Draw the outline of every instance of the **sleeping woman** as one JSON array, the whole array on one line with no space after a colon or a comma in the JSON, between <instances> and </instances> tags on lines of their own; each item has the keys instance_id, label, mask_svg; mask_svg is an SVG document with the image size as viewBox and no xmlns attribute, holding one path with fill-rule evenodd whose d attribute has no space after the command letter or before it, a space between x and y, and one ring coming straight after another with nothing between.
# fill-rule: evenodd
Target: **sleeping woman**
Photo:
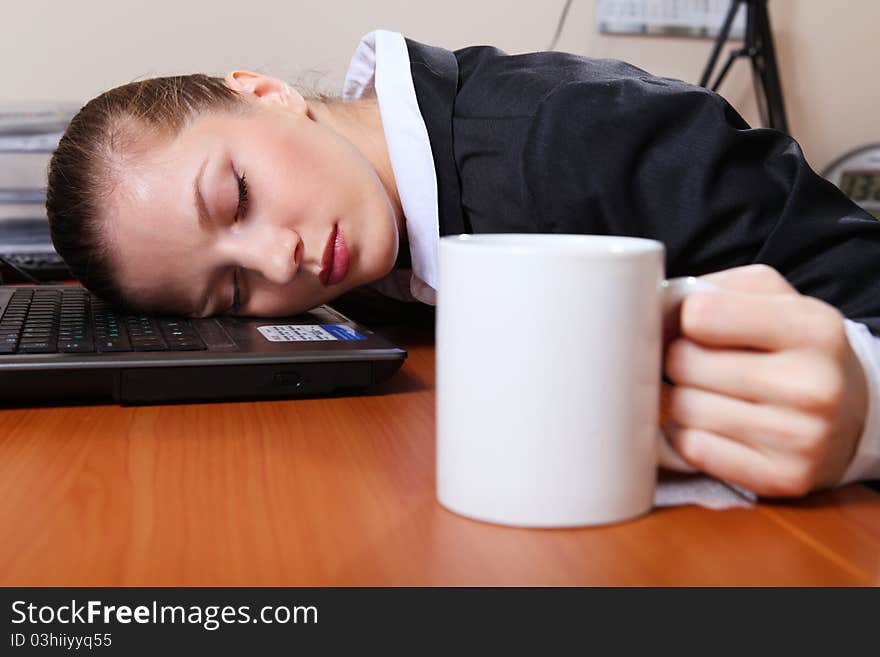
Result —
<instances>
[{"instance_id":1,"label":"sleeping woman","mask_svg":"<svg viewBox=\"0 0 880 657\"><path fill-rule=\"evenodd\" d=\"M684 459L695 467L768 496L799 496L816 489L880 476L880 326L879 223L810 169L796 141L774 130L752 129L721 97L703 88L649 74L625 63L552 52L511 55L485 45L452 51L408 40L398 33L378 31L365 35L354 54L341 97L305 97L278 78L237 70L220 79L198 74L142 80L113 89L88 102L71 122L50 163L47 207L55 247L84 285L109 301L132 310L203 316L224 313L254 316L293 315L363 285L391 296L431 304L436 294L438 237L458 233L568 233L628 235L655 239L665 243L667 276L698 275L718 283L719 290L693 294L682 307L682 334L663 355L671 386L669 440Z\"/></svg>"}]
</instances>

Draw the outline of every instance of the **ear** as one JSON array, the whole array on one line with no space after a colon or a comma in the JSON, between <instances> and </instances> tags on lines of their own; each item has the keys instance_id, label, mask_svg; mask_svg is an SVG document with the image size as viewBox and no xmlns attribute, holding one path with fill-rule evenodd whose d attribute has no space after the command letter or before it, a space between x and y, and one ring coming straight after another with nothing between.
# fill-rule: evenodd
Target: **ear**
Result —
<instances>
[{"instance_id":1,"label":"ear","mask_svg":"<svg viewBox=\"0 0 880 657\"><path fill-rule=\"evenodd\" d=\"M307 110L307 104L302 95L283 81L277 78L247 71L232 71L227 74L224 79L226 86L242 95L250 96L261 102L277 104L289 108L295 112L305 114Z\"/></svg>"}]
</instances>

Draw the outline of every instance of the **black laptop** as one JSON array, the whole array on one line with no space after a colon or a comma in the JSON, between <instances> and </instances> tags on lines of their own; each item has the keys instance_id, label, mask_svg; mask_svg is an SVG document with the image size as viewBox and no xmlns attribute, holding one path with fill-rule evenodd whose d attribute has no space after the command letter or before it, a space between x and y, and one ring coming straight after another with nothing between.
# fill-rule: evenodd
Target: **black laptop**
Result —
<instances>
[{"instance_id":1,"label":"black laptop","mask_svg":"<svg viewBox=\"0 0 880 657\"><path fill-rule=\"evenodd\" d=\"M0 401L8 404L32 400L104 400L127 404L291 397L361 390L389 378L402 364L407 352L326 305L294 317L262 319L225 316L205 319L121 314L78 285L0 286Z\"/></svg>"}]
</instances>

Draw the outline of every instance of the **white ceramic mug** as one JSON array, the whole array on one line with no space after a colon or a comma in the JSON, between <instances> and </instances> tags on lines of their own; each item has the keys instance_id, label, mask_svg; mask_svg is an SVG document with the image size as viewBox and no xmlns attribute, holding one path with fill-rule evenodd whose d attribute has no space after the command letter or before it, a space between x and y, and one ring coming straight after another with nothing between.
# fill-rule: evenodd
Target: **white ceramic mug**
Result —
<instances>
[{"instance_id":1,"label":"white ceramic mug","mask_svg":"<svg viewBox=\"0 0 880 657\"><path fill-rule=\"evenodd\" d=\"M664 245L651 239L604 236L523 234L486 234L443 237L440 242L436 345L437 363L437 498L451 511L479 520L526 527L562 527L610 523L638 516L652 508L660 450L658 426L663 321L690 290L710 286L692 278L664 280ZM674 453L667 449L665 464L675 465Z\"/></svg>"}]
</instances>

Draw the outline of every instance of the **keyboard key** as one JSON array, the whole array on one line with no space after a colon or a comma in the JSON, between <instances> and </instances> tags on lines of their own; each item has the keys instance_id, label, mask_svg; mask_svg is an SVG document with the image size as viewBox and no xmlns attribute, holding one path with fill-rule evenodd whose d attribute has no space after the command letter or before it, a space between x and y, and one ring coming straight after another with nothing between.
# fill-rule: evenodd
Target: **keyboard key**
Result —
<instances>
[{"instance_id":1,"label":"keyboard key","mask_svg":"<svg viewBox=\"0 0 880 657\"><path fill-rule=\"evenodd\" d=\"M70 353L91 352L95 351L94 345L92 341L81 341L72 340L68 341L58 341L58 350L62 352Z\"/></svg>"},{"instance_id":2,"label":"keyboard key","mask_svg":"<svg viewBox=\"0 0 880 657\"><path fill-rule=\"evenodd\" d=\"M26 342L22 341L19 346L19 352L28 353L52 353L57 350L55 342L43 341L45 342Z\"/></svg>"},{"instance_id":3,"label":"keyboard key","mask_svg":"<svg viewBox=\"0 0 880 657\"><path fill-rule=\"evenodd\" d=\"M133 350L137 352L158 351L168 351L168 346L163 342L141 342L141 343L132 343Z\"/></svg>"},{"instance_id":4,"label":"keyboard key","mask_svg":"<svg viewBox=\"0 0 880 657\"><path fill-rule=\"evenodd\" d=\"M121 338L109 339L106 338L102 339L96 339L95 343L97 351L102 353L109 352L119 352L132 351L131 346L127 338Z\"/></svg>"},{"instance_id":5,"label":"keyboard key","mask_svg":"<svg viewBox=\"0 0 880 657\"><path fill-rule=\"evenodd\" d=\"M169 342L168 345L170 351L186 351L205 350L206 348L204 344L202 344L191 342L178 342L180 343Z\"/></svg>"}]
</instances>

